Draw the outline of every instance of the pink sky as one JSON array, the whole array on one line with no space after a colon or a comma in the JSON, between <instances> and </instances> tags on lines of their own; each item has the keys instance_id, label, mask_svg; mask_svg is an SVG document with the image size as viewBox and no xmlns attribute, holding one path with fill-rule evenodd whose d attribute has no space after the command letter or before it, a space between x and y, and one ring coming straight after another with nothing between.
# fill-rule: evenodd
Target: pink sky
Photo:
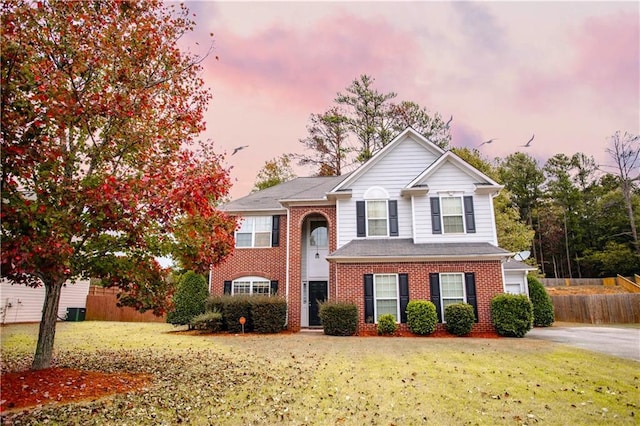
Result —
<instances>
[{"instance_id":1,"label":"pink sky","mask_svg":"<svg viewBox=\"0 0 640 426\"><path fill-rule=\"evenodd\" d=\"M486 158L504 157L519 150L534 133L535 138L527 152L543 162L557 153L573 154L581 151L602 164L611 163L605 151L609 137L619 130L640 134L640 5L636 2L261 2L194 2L185 3L196 15L197 29L184 43L195 53L210 41L209 33L214 33L214 54L205 61L204 79L213 94L202 139L212 139L219 152L230 154L235 146L250 145L233 156L227 155L226 164L232 168L232 198L244 196L252 189L257 174L266 161L285 153L301 153L310 113L322 113L332 106L335 95L363 73L375 78L374 87L383 92L395 91L398 100L411 100L448 119L453 114L452 131L453 147L478 147L482 141L496 137L495 142L479 148ZM296 167L299 176L309 175L312 170Z\"/></svg>"}]
</instances>

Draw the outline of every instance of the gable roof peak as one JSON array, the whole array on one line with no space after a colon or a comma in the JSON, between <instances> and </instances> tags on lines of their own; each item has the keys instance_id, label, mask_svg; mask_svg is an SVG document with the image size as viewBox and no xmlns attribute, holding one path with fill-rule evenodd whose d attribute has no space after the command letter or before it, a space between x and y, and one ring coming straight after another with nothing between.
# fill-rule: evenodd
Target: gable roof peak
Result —
<instances>
[{"instance_id":1,"label":"gable roof peak","mask_svg":"<svg viewBox=\"0 0 640 426\"><path fill-rule=\"evenodd\" d=\"M410 126L401 132L385 146L374 154L371 158L361 165L355 170L345 179L336 186L331 192L337 192L344 188L363 174L370 169L405 140L410 139L421 145L426 149L431 151L438 156L443 155L446 151Z\"/></svg>"}]
</instances>

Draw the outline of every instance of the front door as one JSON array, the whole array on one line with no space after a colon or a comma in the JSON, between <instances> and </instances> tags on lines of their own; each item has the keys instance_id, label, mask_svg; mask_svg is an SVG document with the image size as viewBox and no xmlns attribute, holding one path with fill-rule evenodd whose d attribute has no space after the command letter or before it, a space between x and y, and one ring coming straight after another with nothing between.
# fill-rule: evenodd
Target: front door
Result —
<instances>
[{"instance_id":1,"label":"front door","mask_svg":"<svg viewBox=\"0 0 640 426\"><path fill-rule=\"evenodd\" d=\"M319 313L319 303L325 301L327 298L327 281L309 281L309 326L320 326L321 324Z\"/></svg>"}]
</instances>

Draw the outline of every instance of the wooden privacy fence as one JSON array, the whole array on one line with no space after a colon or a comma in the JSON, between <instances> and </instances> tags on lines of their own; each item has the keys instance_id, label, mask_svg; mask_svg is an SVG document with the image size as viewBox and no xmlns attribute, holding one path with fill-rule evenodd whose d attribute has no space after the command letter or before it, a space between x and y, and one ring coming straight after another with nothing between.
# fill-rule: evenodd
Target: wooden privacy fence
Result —
<instances>
[{"instance_id":1,"label":"wooden privacy fence","mask_svg":"<svg viewBox=\"0 0 640 426\"><path fill-rule=\"evenodd\" d=\"M600 294L598 295L552 295L551 298L553 302L556 322L557 321L597 324L618 323L640 323L640 294Z\"/></svg>"},{"instance_id":2,"label":"wooden privacy fence","mask_svg":"<svg viewBox=\"0 0 640 426\"><path fill-rule=\"evenodd\" d=\"M86 313L85 320L108 321L131 322L165 322L165 316L159 317L155 316L151 311L141 313L130 307L117 307L117 293L120 291L116 288L105 288L91 285L89 289L86 302Z\"/></svg>"}]
</instances>

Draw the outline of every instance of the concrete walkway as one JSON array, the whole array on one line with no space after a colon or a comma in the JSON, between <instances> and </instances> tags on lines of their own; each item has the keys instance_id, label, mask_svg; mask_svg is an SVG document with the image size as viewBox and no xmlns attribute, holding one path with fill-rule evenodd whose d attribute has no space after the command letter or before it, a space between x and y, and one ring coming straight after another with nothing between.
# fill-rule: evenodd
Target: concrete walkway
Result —
<instances>
[{"instance_id":1,"label":"concrete walkway","mask_svg":"<svg viewBox=\"0 0 640 426\"><path fill-rule=\"evenodd\" d=\"M535 328L526 334L525 338L529 338L547 340L565 344L576 347L629 359L640 361L640 328L626 328L611 326L586 326L568 327L564 326L558 327L553 327L547 327Z\"/></svg>"}]
</instances>

